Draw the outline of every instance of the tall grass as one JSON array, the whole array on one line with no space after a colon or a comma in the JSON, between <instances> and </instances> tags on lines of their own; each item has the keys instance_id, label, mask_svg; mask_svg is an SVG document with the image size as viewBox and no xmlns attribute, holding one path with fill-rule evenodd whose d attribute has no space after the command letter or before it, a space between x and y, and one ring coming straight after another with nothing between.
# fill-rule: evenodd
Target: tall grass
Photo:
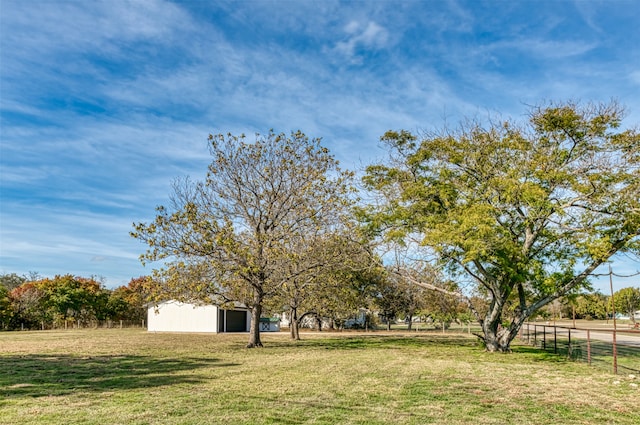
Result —
<instances>
[{"instance_id":1,"label":"tall grass","mask_svg":"<svg viewBox=\"0 0 640 425\"><path fill-rule=\"evenodd\" d=\"M301 342L290 342L285 334L264 334L265 349L244 349L247 335L158 334L132 329L86 330L0 333L0 424L400 424L506 424L639 424L640 420L638 380L613 375L525 346L515 346L512 355L483 353L473 337L423 333L305 334Z\"/></svg>"}]
</instances>

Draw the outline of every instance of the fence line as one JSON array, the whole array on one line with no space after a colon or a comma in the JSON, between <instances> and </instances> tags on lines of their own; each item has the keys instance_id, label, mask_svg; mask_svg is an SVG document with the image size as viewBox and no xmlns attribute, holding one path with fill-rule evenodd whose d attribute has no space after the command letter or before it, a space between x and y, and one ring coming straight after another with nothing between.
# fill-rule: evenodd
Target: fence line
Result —
<instances>
[{"instance_id":1,"label":"fence line","mask_svg":"<svg viewBox=\"0 0 640 425\"><path fill-rule=\"evenodd\" d=\"M608 330L573 328L532 323L526 323L522 326L519 338L529 344L559 355L564 355L573 360L585 362L590 365L611 370L614 374L625 373L640 373L640 332L631 330Z\"/></svg>"},{"instance_id":2,"label":"fence line","mask_svg":"<svg viewBox=\"0 0 640 425\"><path fill-rule=\"evenodd\" d=\"M54 330L77 329L104 328L146 328L146 322L144 319L140 320L85 320L87 321L73 320L70 319L65 321L51 322L41 322L37 325L31 323L29 327L23 324L17 330Z\"/></svg>"}]
</instances>

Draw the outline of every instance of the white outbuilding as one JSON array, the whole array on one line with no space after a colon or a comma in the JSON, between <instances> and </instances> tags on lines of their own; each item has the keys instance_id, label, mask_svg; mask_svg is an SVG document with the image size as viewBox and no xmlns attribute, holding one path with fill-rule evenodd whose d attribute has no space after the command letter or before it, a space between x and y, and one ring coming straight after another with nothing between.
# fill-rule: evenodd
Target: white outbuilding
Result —
<instances>
[{"instance_id":1,"label":"white outbuilding","mask_svg":"<svg viewBox=\"0 0 640 425\"><path fill-rule=\"evenodd\" d=\"M149 307L147 320L149 332L195 332L212 333L235 332L249 332L251 319L251 313L245 308L236 307L228 309L213 305L200 305L175 301L166 301L157 305Z\"/></svg>"}]
</instances>

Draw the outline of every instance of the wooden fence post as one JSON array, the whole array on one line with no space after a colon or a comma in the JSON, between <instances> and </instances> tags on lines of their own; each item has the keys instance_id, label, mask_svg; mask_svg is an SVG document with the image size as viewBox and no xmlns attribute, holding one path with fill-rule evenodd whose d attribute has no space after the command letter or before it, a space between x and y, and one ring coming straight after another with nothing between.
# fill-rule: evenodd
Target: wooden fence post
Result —
<instances>
[{"instance_id":1,"label":"wooden fence post","mask_svg":"<svg viewBox=\"0 0 640 425\"><path fill-rule=\"evenodd\" d=\"M588 365L591 365L591 345L590 334L590 330L587 330L587 355Z\"/></svg>"},{"instance_id":2,"label":"wooden fence post","mask_svg":"<svg viewBox=\"0 0 640 425\"><path fill-rule=\"evenodd\" d=\"M615 328L614 328L612 336L613 352L613 370L614 374L617 374L618 367L617 358L617 347L616 334L617 332Z\"/></svg>"}]
</instances>

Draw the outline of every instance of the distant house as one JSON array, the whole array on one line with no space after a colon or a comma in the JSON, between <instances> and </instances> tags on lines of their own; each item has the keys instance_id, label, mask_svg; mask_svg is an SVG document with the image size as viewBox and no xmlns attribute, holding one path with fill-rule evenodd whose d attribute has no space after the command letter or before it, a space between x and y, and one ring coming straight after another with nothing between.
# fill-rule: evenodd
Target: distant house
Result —
<instances>
[{"instance_id":1,"label":"distant house","mask_svg":"<svg viewBox=\"0 0 640 425\"><path fill-rule=\"evenodd\" d=\"M251 316L249 309L240 307L224 308L214 305L201 305L176 301L168 301L149 307L147 320L149 332L197 332L212 333L235 332L248 332L250 328Z\"/></svg>"}]
</instances>

